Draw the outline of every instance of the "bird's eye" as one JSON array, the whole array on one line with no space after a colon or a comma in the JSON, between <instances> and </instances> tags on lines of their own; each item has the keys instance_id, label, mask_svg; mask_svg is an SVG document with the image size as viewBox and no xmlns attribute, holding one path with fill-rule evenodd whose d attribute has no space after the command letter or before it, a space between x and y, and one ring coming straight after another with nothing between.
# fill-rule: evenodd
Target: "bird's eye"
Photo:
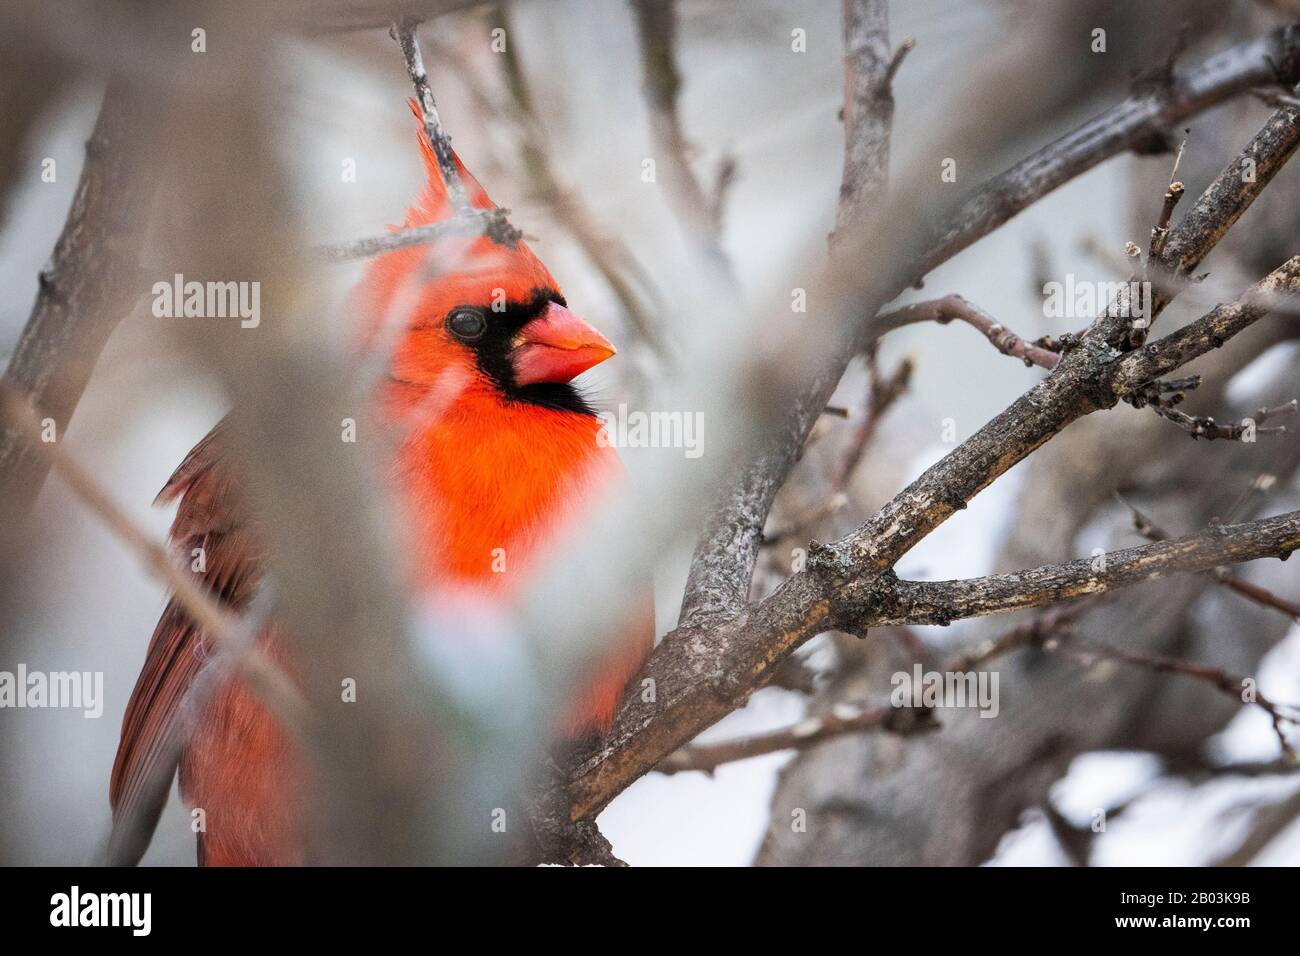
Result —
<instances>
[{"instance_id":1,"label":"bird's eye","mask_svg":"<svg viewBox=\"0 0 1300 956\"><path fill-rule=\"evenodd\" d=\"M468 308L455 309L449 316L446 325L455 336L464 341L474 341L482 337L486 329L486 319L480 311Z\"/></svg>"}]
</instances>

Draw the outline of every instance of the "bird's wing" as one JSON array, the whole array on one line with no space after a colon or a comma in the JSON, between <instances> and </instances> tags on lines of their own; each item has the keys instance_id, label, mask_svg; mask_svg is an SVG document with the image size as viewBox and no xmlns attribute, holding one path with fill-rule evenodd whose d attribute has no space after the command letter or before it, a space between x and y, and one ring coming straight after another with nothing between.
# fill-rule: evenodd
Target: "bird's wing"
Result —
<instances>
[{"instance_id":1,"label":"bird's wing","mask_svg":"<svg viewBox=\"0 0 1300 956\"><path fill-rule=\"evenodd\" d=\"M202 632L174 599L166 607L153 634L146 659L127 706L110 782L110 801L116 826L110 856L114 863L135 863L143 853L165 804L184 745L182 704L207 655ZM173 546L191 565L218 599L238 609L248 603L261 573L260 548L235 493L229 466L223 453L224 426L219 424L190 452L159 493L157 504L181 499L170 533Z\"/></svg>"}]
</instances>

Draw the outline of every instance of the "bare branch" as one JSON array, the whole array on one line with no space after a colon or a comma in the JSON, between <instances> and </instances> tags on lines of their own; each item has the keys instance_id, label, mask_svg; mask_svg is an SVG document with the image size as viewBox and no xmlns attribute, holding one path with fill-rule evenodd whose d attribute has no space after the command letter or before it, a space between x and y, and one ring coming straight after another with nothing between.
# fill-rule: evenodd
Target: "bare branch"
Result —
<instances>
[{"instance_id":1,"label":"bare branch","mask_svg":"<svg viewBox=\"0 0 1300 956\"><path fill-rule=\"evenodd\" d=\"M1050 375L921 476L854 533L814 554L820 570L831 578L884 570L979 492L1071 422L1098 409L1112 407L1122 395L1114 386L1123 365L1114 353L1127 341L1135 312L1128 283L1124 290L1087 332L1078 347L1066 353ZM1278 111L1233 161L1213 181L1191 211L1169 234L1165 259L1182 275L1194 268L1226 232L1225 222L1235 222L1300 144L1300 120L1290 111ZM1154 319L1178 290L1173 288L1152 291L1148 318ZM1253 182L1243 182L1240 172L1244 159L1250 159L1258 173ZM1178 367L1179 363L1159 364L1162 373ZM1145 348L1163 354L1159 342Z\"/></svg>"},{"instance_id":2,"label":"bare branch","mask_svg":"<svg viewBox=\"0 0 1300 956\"><path fill-rule=\"evenodd\" d=\"M771 501L837 377L830 369L809 393L821 400L813 412L801 406L776 444L748 467L733 494L697 550L691 578L692 595L708 595L705 613L686 613L702 606L685 603L682 624L657 647L641 676L655 681L659 696L653 705L627 698L605 743L574 770L570 786L573 820L588 818L658 761L742 703L802 642L829 629L852 630L881 623L876 611L894 587L883 572L982 489L1076 419L1120 400L1113 387L1118 351L1131 329L1130 304L1121 296L1045 379L910 485L856 531L830 545L811 545L807 570L792 576L770 597L735 617L747 591L752 561L750 524L761 527ZM1170 231L1165 256L1180 275L1191 270L1262 191L1300 143L1300 125L1293 114L1280 110L1213 182L1191 212ZM1134 582L1149 558L1144 555L1119 566L1135 576L1112 575L1099 585L1072 565L1049 570L1034 598L1007 580L995 596L978 587L961 594L930 592L933 597L967 599L967 610L1027 607ZM911 611L935 621L957 617L913 601ZM1179 291L1174 285L1151 302L1153 316ZM1250 158L1257 172L1253 182L1241 182L1241 159ZM1208 545L1195 551L1203 560L1218 552ZM1183 570L1176 561L1154 562L1165 570ZM913 585L919 598L930 585ZM1186 569L1204 570L1224 559Z\"/></svg>"},{"instance_id":3,"label":"bare branch","mask_svg":"<svg viewBox=\"0 0 1300 956\"><path fill-rule=\"evenodd\" d=\"M1295 399L1280 406L1259 408L1250 418L1221 424L1209 416L1191 416L1173 407L1177 402L1157 397L1146 401L1156 413L1184 430L1195 440L1203 438L1208 441L1219 439L1233 441L1252 440L1256 434L1275 434L1287 431L1284 425L1265 426L1264 422L1282 415L1294 415L1298 409ZM1181 400L1181 393L1177 393L1173 399Z\"/></svg>"},{"instance_id":4,"label":"bare branch","mask_svg":"<svg viewBox=\"0 0 1300 956\"><path fill-rule=\"evenodd\" d=\"M1251 863L1280 835L1287 830L1300 814L1300 790L1276 802L1256 810L1250 831L1234 851L1209 864L1215 866L1245 866Z\"/></svg>"},{"instance_id":5,"label":"bare branch","mask_svg":"<svg viewBox=\"0 0 1300 956\"><path fill-rule=\"evenodd\" d=\"M432 243L448 237L485 235L499 244L512 247L522 238L522 234L510 224L507 218L510 209L493 208L486 210L474 210L450 219L428 225L393 231L384 235L318 246L315 251L323 259L333 262L343 262L367 258L385 253Z\"/></svg>"},{"instance_id":6,"label":"bare branch","mask_svg":"<svg viewBox=\"0 0 1300 956\"><path fill-rule=\"evenodd\" d=\"M692 559L679 620L683 628L719 623L737 615L748 599L753 571L773 501L799 456L811 430L860 344L854 339L844 344L810 384L777 434L744 466L738 479L727 488L698 543ZM863 215L879 197L888 176L888 140L892 119L892 98L888 93L888 77L897 66L888 59L887 0L845 0L846 72L846 107L846 152L837 228L843 236L850 221L860 229ZM871 169L858 169L860 163L871 164ZM852 215L844 209L852 203Z\"/></svg>"},{"instance_id":7,"label":"bare branch","mask_svg":"<svg viewBox=\"0 0 1300 956\"><path fill-rule=\"evenodd\" d=\"M426 133L437 160L449 199L457 216L467 216L472 212L456 163L450 140L442 125L424 66L415 28L422 21L419 17L406 15L395 22L390 33L399 43L405 60L408 74L414 86Z\"/></svg>"},{"instance_id":8,"label":"bare branch","mask_svg":"<svg viewBox=\"0 0 1300 956\"><path fill-rule=\"evenodd\" d=\"M1300 80L1300 31L1281 28L1263 38L1228 49L1174 79L1169 87L1138 92L980 187L948 217L946 230L928 242L916 263L903 267L904 282L892 287L874 301L883 302L1059 186L1110 157L1149 141L1168 127L1262 83L1274 82L1276 68ZM808 399L798 402L784 428L744 467L705 530L694 555L681 615L681 626L716 624L737 616L746 601L763 528L775 496L795 463L812 427L851 358L866 342L855 341L839 354L808 388ZM1016 462L1077 416L1073 414L1038 435L1006 467ZM1243 209L1265 183L1257 182L1241 196ZM1240 180L1238 166L1224 172ZM970 495L947 496L959 504ZM1001 416L987 427L1002 428ZM1267 165L1275 172L1281 157ZM974 484L971 495L985 486Z\"/></svg>"},{"instance_id":9,"label":"bare branch","mask_svg":"<svg viewBox=\"0 0 1300 956\"><path fill-rule=\"evenodd\" d=\"M1273 702L1253 687L1253 679L1230 674L1221 668L1165 656L1132 652L1100 642L1049 644L1047 649L1060 651L1072 657L1085 666L1092 666L1099 659L1117 662L1161 673L1177 674L1197 680L1218 690L1240 704L1256 704L1269 715L1282 752L1288 759L1295 760L1295 753L1285 733L1283 724L1294 724L1298 721L1293 709Z\"/></svg>"},{"instance_id":10,"label":"bare branch","mask_svg":"<svg viewBox=\"0 0 1300 956\"><path fill-rule=\"evenodd\" d=\"M1257 283L1235 302L1219 306L1203 317L1122 358L1115 376L1115 387L1118 394L1126 398L1135 395L1150 382L1217 348L1268 314L1271 306L1284 298L1300 292L1300 255L1296 255Z\"/></svg>"},{"instance_id":11,"label":"bare branch","mask_svg":"<svg viewBox=\"0 0 1300 956\"><path fill-rule=\"evenodd\" d=\"M850 586L839 595L843 603L861 595L861 610L870 626L889 624L947 624L953 620L1039 606L1105 592L1172 573L1205 571L1223 565L1269 557L1287 558L1300 544L1300 512L1293 512L1245 524L1217 526L1205 532L1151 543L1069 563L974 579L938 582L887 581L883 586L871 583ZM844 623L852 626L852 613Z\"/></svg>"},{"instance_id":12,"label":"bare branch","mask_svg":"<svg viewBox=\"0 0 1300 956\"><path fill-rule=\"evenodd\" d=\"M1208 572L1218 583L1257 604L1277 610L1294 620L1300 621L1300 604L1286 599L1267 589L1254 584L1218 566ZM1150 541L1162 541L1171 536L1158 526L1143 512L1117 494L1116 498L1130 511L1135 531Z\"/></svg>"},{"instance_id":13,"label":"bare branch","mask_svg":"<svg viewBox=\"0 0 1300 956\"><path fill-rule=\"evenodd\" d=\"M889 165L889 145L894 108L892 81L905 56L916 44L910 38L892 55L889 47L888 4L885 0L843 0L844 71L845 79L843 114L845 145L839 203L837 207L837 231L864 218L866 206L878 198L888 179Z\"/></svg>"},{"instance_id":14,"label":"bare branch","mask_svg":"<svg viewBox=\"0 0 1300 956\"><path fill-rule=\"evenodd\" d=\"M1093 602L1086 598L1070 603L1049 607L1031 620L1012 629L995 638L982 642L961 656L952 659L944 665L944 670L954 672L969 672L985 665L997 658L1026 646L1041 646L1050 637L1068 631L1081 614L1093 606Z\"/></svg>"},{"instance_id":15,"label":"bare branch","mask_svg":"<svg viewBox=\"0 0 1300 956\"><path fill-rule=\"evenodd\" d=\"M1000 323L982 309L956 294L937 299L908 305L878 318L877 323L882 333L913 324L931 321L946 325L956 318L979 330L1002 354L1020 359L1027 366L1038 366L1051 371L1061 359L1058 353L1027 342Z\"/></svg>"},{"instance_id":16,"label":"bare branch","mask_svg":"<svg viewBox=\"0 0 1300 956\"><path fill-rule=\"evenodd\" d=\"M927 708L905 708L890 706L876 706L864 707L843 702L824 715L810 717L791 727L764 734L713 744L696 744L680 749L667 757L655 768L657 772L668 775L686 771L701 771L711 774L719 765L786 750L803 750L837 737L877 730L902 735L939 730L940 725L934 718L934 710Z\"/></svg>"},{"instance_id":17,"label":"bare branch","mask_svg":"<svg viewBox=\"0 0 1300 956\"><path fill-rule=\"evenodd\" d=\"M916 280L1000 226L1034 202L1108 158L1131 149L1145 149L1166 130L1226 100L1276 80L1275 65L1292 84L1300 79L1300 28L1282 27L1261 38L1232 47L1173 77L1167 85L1136 90L1129 97L977 188L934 242L913 275Z\"/></svg>"},{"instance_id":18,"label":"bare branch","mask_svg":"<svg viewBox=\"0 0 1300 956\"><path fill-rule=\"evenodd\" d=\"M153 185L149 160L152 138L160 121L156 112L145 108L141 93L119 76L109 81L97 122L86 147L87 156L68 217L48 265L41 273L37 298L4 378L55 422L60 434L66 430L108 337L142 290L138 260L143 233L141 218ZM0 430L0 527L12 530L31 508L49 471L50 459L13 432Z\"/></svg>"}]
</instances>

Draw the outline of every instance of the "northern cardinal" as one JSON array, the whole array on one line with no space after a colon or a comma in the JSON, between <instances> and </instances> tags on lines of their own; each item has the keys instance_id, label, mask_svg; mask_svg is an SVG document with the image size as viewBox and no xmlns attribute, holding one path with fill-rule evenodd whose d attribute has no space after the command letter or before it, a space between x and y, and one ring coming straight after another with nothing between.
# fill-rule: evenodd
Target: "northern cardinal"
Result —
<instances>
[{"instance_id":1,"label":"northern cardinal","mask_svg":"<svg viewBox=\"0 0 1300 956\"><path fill-rule=\"evenodd\" d=\"M410 526L419 589L471 589L492 596L514 587L524 569L621 469L616 453L597 437L601 422L570 381L616 351L604 336L569 310L555 280L523 242L507 247L484 236L391 252L374 260L359 290L360 310L372 341L383 339L382 327L398 310L407 312L394 340L388 376L378 390L377 409L400 433L390 470ZM306 862L301 802L305 767L283 729L242 684L228 677L199 714L178 761L182 797L205 813L206 831L197 835L200 865L294 865ZM160 618L126 712L109 789L115 818L135 812L152 831L166 801L149 796L145 784L168 756L164 740L206 656L205 635L173 599ZM213 594L239 611L249 605L261 578L256 527L244 507L219 425L193 449L162 489L159 501L180 500L170 538L183 555L204 548L206 582ZM645 607L562 716L557 739L572 741L607 729L625 686L653 645L653 609ZM428 138L420 134L427 186L405 218L406 228L435 223L454 214ZM493 203L457 157L456 162L472 207L491 210ZM273 658L288 660L286 644L271 626L258 637ZM508 555L511 574L493 574L494 557Z\"/></svg>"}]
</instances>

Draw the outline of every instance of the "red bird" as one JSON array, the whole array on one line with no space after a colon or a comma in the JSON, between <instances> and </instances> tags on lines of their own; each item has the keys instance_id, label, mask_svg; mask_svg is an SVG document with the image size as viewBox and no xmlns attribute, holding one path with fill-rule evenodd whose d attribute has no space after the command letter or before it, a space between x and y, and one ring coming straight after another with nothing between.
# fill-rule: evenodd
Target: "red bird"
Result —
<instances>
[{"instance_id":1,"label":"red bird","mask_svg":"<svg viewBox=\"0 0 1300 956\"><path fill-rule=\"evenodd\" d=\"M374 261L360 289L366 339L393 347L389 374L376 396L383 420L400 430L391 473L404 505L420 588L466 590L497 596L518 585L528 566L621 470L614 451L598 438L601 423L570 381L616 351L604 336L569 310L556 281L523 242L507 248L486 237L460 238L386 254ZM186 803L204 810L206 831L197 834L200 865L296 865L306 861L300 794L307 771L283 729L242 684L231 678L212 693L179 757L180 786ZM166 800L147 784L163 767L182 700L208 656L205 635L173 599L161 616L127 709L109 789L115 821L135 812L151 832ZM260 584L259 543L225 459L220 425L192 450L158 495L161 502L180 499L170 538L183 555L204 548L207 587L235 610L246 608ZM647 608L637 616L634 639L619 639L595 677L570 704L559 736L575 739L606 730L626 684L653 645L653 611ZM454 215L433 151L421 132L427 187L404 221L406 227L432 224ZM485 191L456 159L469 201L477 210L494 208ZM258 637L272 656L284 661L288 650L270 627ZM385 327L398 314L406 318L395 337ZM505 554L510 573L494 573L494 561Z\"/></svg>"}]
</instances>

